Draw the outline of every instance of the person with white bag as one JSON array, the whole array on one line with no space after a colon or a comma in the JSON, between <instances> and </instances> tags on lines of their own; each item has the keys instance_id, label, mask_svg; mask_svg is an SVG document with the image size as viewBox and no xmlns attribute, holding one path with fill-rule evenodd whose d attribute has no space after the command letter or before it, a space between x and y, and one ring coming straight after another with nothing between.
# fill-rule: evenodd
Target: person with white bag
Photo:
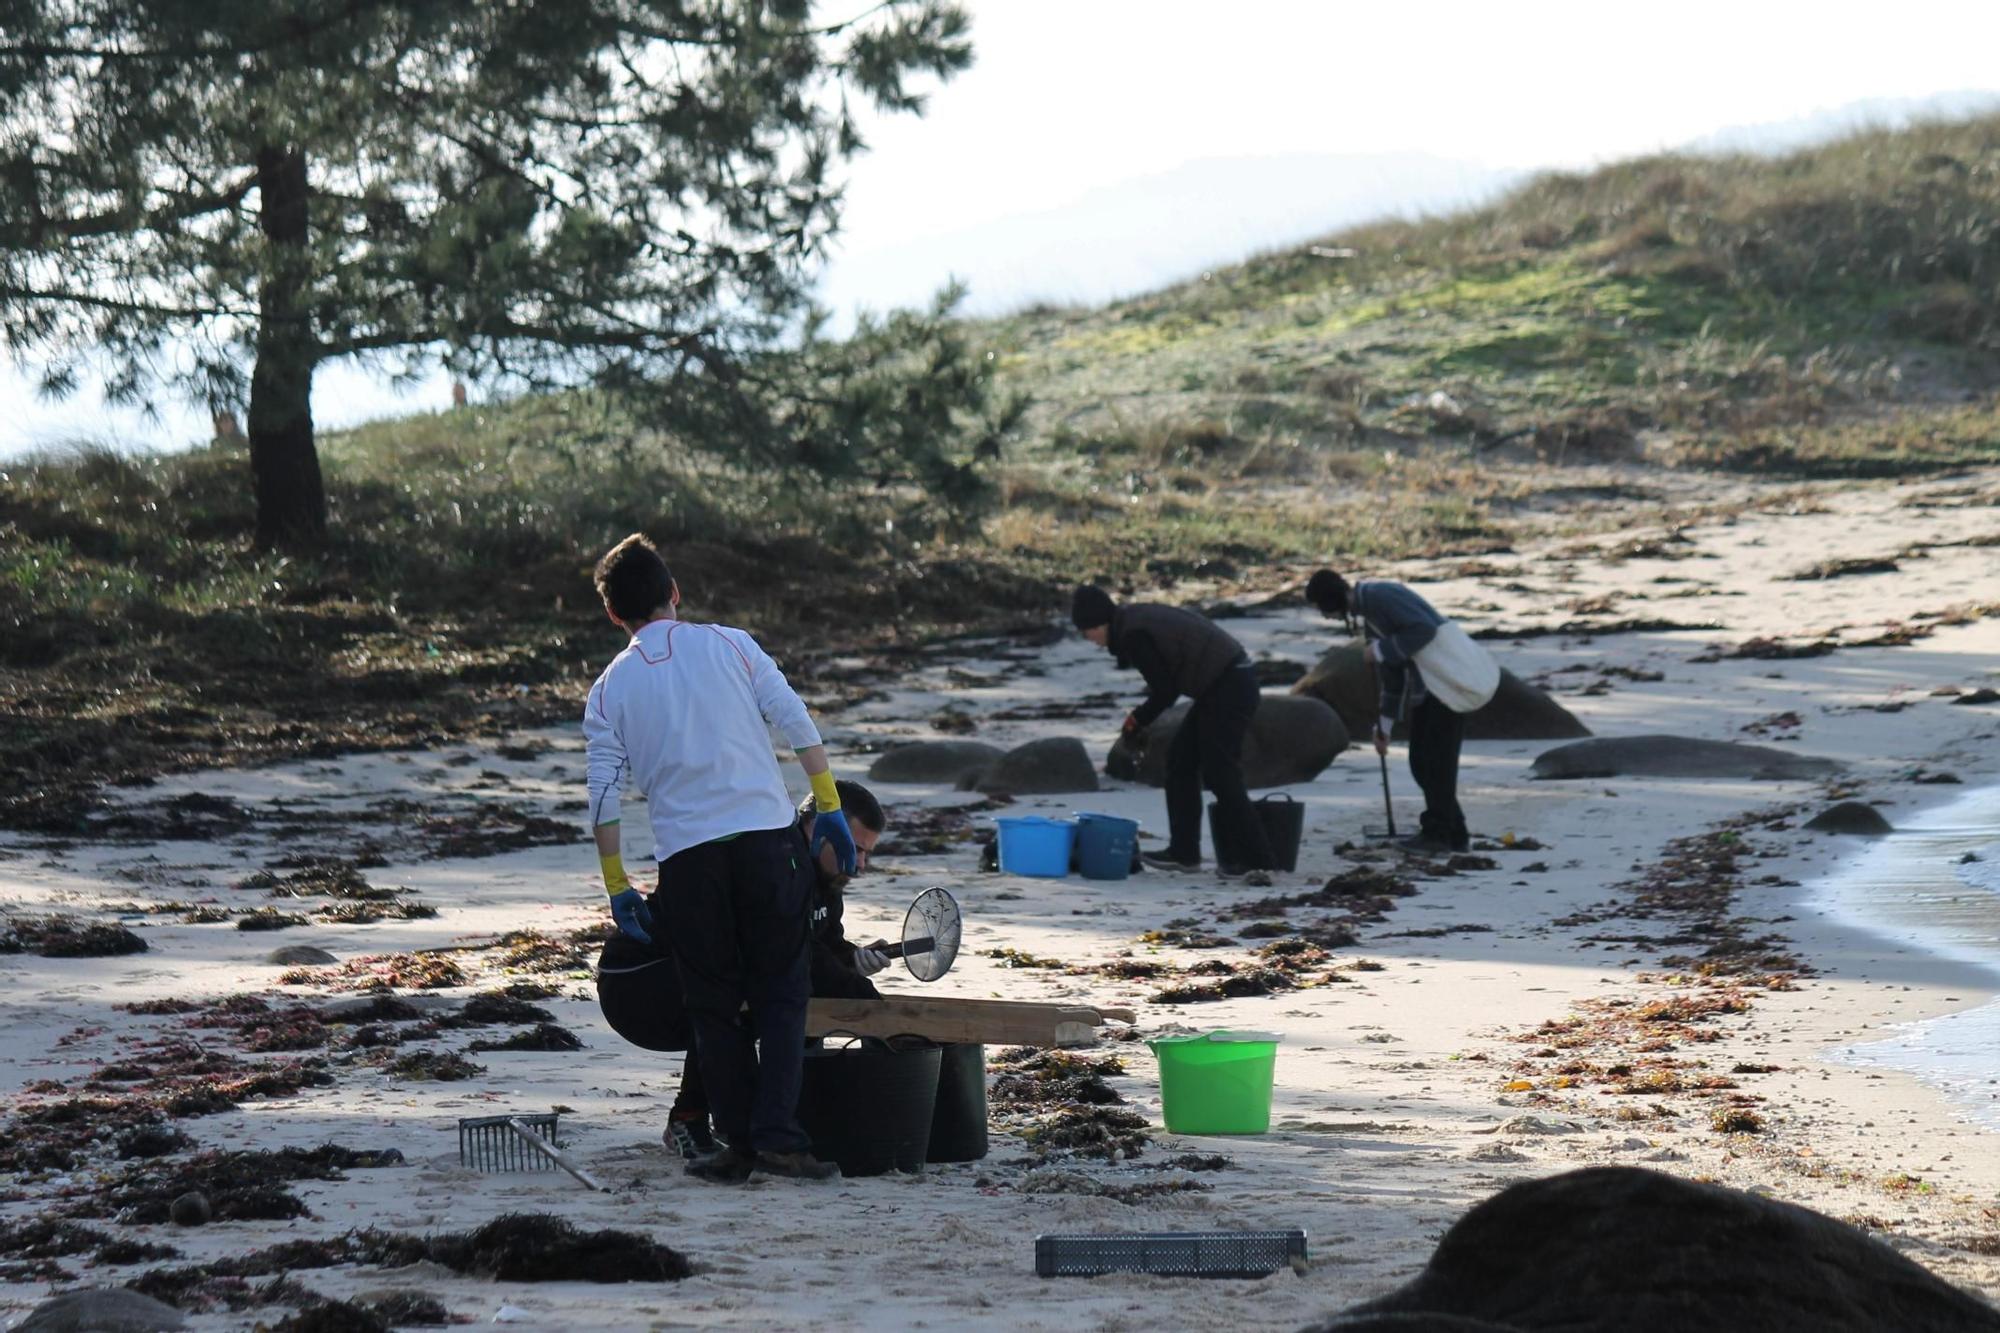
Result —
<instances>
[{"instance_id":1,"label":"person with white bag","mask_svg":"<svg viewBox=\"0 0 2000 1333\"><path fill-rule=\"evenodd\" d=\"M1385 754L1396 722L1403 721L1408 729L1410 770L1426 799L1418 833L1402 841L1409 850L1424 852L1465 851L1469 846L1468 826L1457 798L1457 779L1465 715L1487 704L1497 690L1501 673L1491 655L1408 586L1388 580L1362 579L1351 585L1334 570L1321 569L1310 578L1305 596L1324 616L1341 618L1365 631L1364 659L1376 669L1379 683L1378 713L1373 738L1377 754Z\"/></svg>"}]
</instances>

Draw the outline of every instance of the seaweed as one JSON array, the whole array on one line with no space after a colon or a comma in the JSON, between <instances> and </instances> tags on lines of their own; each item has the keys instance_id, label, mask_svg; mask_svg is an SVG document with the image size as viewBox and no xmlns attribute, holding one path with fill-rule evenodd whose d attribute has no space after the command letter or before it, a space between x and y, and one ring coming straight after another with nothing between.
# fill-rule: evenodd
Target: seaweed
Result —
<instances>
[{"instance_id":1,"label":"seaweed","mask_svg":"<svg viewBox=\"0 0 2000 1333\"><path fill-rule=\"evenodd\" d=\"M74 916L53 915L45 917L17 919L0 928L0 954L28 952L49 958L77 958L118 956L146 952L149 945L139 936L122 925L82 921Z\"/></svg>"},{"instance_id":2,"label":"seaweed","mask_svg":"<svg viewBox=\"0 0 2000 1333\"><path fill-rule=\"evenodd\" d=\"M693 1273L686 1257L642 1234L615 1230L583 1231L562 1218L540 1214L509 1214L470 1232L435 1236L425 1245L426 1257L464 1274L502 1281L586 1281L602 1283L641 1281L680 1281Z\"/></svg>"},{"instance_id":3,"label":"seaweed","mask_svg":"<svg viewBox=\"0 0 2000 1333\"><path fill-rule=\"evenodd\" d=\"M391 1077L407 1081L461 1081L476 1078L485 1074L485 1067L469 1061L455 1053L432 1050L424 1050L400 1057L387 1067Z\"/></svg>"},{"instance_id":4,"label":"seaweed","mask_svg":"<svg viewBox=\"0 0 2000 1333\"><path fill-rule=\"evenodd\" d=\"M583 1049L583 1043L574 1033L554 1023L540 1023L531 1028L520 1031L501 1041L474 1041L466 1048L468 1052L504 1051L573 1051Z\"/></svg>"},{"instance_id":5,"label":"seaweed","mask_svg":"<svg viewBox=\"0 0 2000 1333\"><path fill-rule=\"evenodd\" d=\"M552 1023L555 1017L550 1011L506 991L489 991L475 995L442 1022L441 1026L456 1027L527 1023Z\"/></svg>"}]
</instances>

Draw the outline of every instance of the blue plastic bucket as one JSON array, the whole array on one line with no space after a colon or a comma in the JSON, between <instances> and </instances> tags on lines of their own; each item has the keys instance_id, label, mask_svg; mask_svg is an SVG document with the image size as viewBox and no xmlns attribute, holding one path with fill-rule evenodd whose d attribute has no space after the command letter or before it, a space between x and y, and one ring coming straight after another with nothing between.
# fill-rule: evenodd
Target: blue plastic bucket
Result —
<instances>
[{"instance_id":1,"label":"blue plastic bucket","mask_svg":"<svg viewBox=\"0 0 2000 1333\"><path fill-rule=\"evenodd\" d=\"M1122 880L1129 876L1139 826L1136 821L1097 813L1081 812L1076 816L1077 828L1076 840L1078 867L1085 878L1102 880Z\"/></svg>"},{"instance_id":2,"label":"blue plastic bucket","mask_svg":"<svg viewBox=\"0 0 2000 1333\"><path fill-rule=\"evenodd\" d=\"M1040 816L1001 818L997 820L999 865L1003 872L1025 876L1048 877L1065 877L1068 872L1076 826L1068 821L1053 820Z\"/></svg>"}]
</instances>

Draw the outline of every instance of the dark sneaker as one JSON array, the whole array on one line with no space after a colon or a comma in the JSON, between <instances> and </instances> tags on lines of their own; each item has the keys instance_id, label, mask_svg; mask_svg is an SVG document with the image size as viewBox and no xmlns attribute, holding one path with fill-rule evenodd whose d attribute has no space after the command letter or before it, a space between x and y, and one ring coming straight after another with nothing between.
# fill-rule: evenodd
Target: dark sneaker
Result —
<instances>
[{"instance_id":1,"label":"dark sneaker","mask_svg":"<svg viewBox=\"0 0 2000 1333\"><path fill-rule=\"evenodd\" d=\"M1165 852L1141 852L1140 859L1147 868L1181 872L1198 872L1202 865L1198 859L1186 860Z\"/></svg>"},{"instance_id":2,"label":"dark sneaker","mask_svg":"<svg viewBox=\"0 0 2000 1333\"><path fill-rule=\"evenodd\" d=\"M755 1157L753 1168L758 1175L797 1180L821 1181L841 1178L841 1171L837 1164L821 1161L808 1152L784 1153L759 1152Z\"/></svg>"},{"instance_id":3,"label":"dark sneaker","mask_svg":"<svg viewBox=\"0 0 2000 1333\"><path fill-rule=\"evenodd\" d=\"M699 1119L671 1119L662 1137L669 1148L679 1153L684 1160L690 1161L719 1151L721 1146L711 1131L708 1120L704 1117Z\"/></svg>"},{"instance_id":4,"label":"dark sneaker","mask_svg":"<svg viewBox=\"0 0 2000 1333\"><path fill-rule=\"evenodd\" d=\"M747 1181L755 1164L752 1158L739 1153L733 1148L724 1147L713 1153L699 1157L687 1163L685 1170L687 1174L711 1183L735 1184Z\"/></svg>"},{"instance_id":5,"label":"dark sneaker","mask_svg":"<svg viewBox=\"0 0 2000 1333\"><path fill-rule=\"evenodd\" d=\"M1446 853L1452 850L1449 840L1429 832L1421 832L1399 840L1398 845L1407 852L1429 855Z\"/></svg>"}]
</instances>

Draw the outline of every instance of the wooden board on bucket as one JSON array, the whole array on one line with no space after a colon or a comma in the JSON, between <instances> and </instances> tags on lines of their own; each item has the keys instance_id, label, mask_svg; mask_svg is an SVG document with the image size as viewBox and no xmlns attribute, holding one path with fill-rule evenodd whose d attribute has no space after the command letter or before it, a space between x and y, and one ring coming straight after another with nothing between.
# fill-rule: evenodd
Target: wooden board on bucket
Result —
<instances>
[{"instance_id":1,"label":"wooden board on bucket","mask_svg":"<svg viewBox=\"0 0 2000 1333\"><path fill-rule=\"evenodd\" d=\"M1070 1004L985 1000L948 997L886 997L878 999L815 998L809 1003L807 1029L809 1037L841 1033L872 1037L921 1036L936 1042L1073 1047L1096 1045L1099 1027L1108 1019L1135 1022L1133 1010Z\"/></svg>"}]
</instances>

